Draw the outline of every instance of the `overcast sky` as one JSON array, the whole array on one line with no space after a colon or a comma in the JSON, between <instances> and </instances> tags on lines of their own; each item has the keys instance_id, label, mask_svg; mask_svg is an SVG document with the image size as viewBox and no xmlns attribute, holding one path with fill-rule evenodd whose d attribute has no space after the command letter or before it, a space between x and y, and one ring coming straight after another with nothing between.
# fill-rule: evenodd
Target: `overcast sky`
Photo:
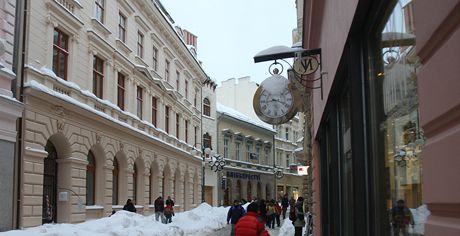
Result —
<instances>
[{"instance_id":1,"label":"overcast sky","mask_svg":"<svg viewBox=\"0 0 460 236\"><path fill-rule=\"evenodd\" d=\"M203 62L204 69L211 78L219 82L231 78L237 78L250 75L252 80L259 83L269 76L268 70L269 62L254 64L253 56L259 52L269 47L279 45L292 46L292 31L296 26L296 17L295 0L163 0L161 1L172 17L176 24L198 36L197 54L199 59Z\"/></svg>"}]
</instances>

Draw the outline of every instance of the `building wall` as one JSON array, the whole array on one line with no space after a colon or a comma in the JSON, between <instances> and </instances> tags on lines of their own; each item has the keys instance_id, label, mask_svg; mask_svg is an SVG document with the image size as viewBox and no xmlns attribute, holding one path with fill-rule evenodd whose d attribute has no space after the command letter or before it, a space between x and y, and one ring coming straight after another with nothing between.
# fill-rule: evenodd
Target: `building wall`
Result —
<instances>
[{"instance_id":1,"label":"building wall","mask_svg":"<svg viewBox=\"0 0 460 236\"><path fill-rule=\"evenodd\" d=\"M423 190L424 201L428 204L431 214L426 225L426 235L460 235L460 190L457 183L460 176L456 168L460 163L456 157L458 142L460 138L460 95L458 88L460 88L460 82L457 78L460 71L460 60L458 56L460 36L460 1L444 1L442 5L429 1L419 0L414 3L415 26L416 30L418 54L423 65L418 77L420 105L420 121L425 132L426 142L423 152L423 179L424 183Z\"/></svg>"},{"instance_id":2,"label":"building wall","mask_svg":"<svg viewBox=\"0 0 460 236\"><path fill-rule=\"evenodd\" d=\"M202 115L203 129L202 135L208 133L211 137L212 140L211 145L212 150L217 151L218 136L217 135L217 119L216 102L217 104L215 85L214 83L210 83L203 86L203 99L208 98L211 104L210 116ZM207 202L213 206L219 206L218 199L218 193L219 189L218 178L218 174L209 168L209 164L205 168L205 185L212 187L212 202ZM221 153L215 153L222 155ZM201 142L203 141L201 138Z\"/></svg>"},{"instance_id":3,"label":"building wall","mask_svg":"<svg viewBox=\"0 0 460 236\"><path fill-rule=\"evenodd\" d=\"M260 120L254 112L253 103L252 104L254 94L258 87L258 85L248 76L244 77L238 78L233 78L222 81L222 83L217 89L217 100L222 104L229 107L233 108L238 111L256 120Z\"/></svg>"},{"instance_id":4,"label":"building wall","mask_svg":"<svg viewBox=\"0 0 460 236\"><path fill-rule=\"evenodd\" d=\"M15 28L15 19L16 1L10 0L0 1L0 177L2 181L0 188L0 197L4 202L0 208L0 231L11 230L15 225L15 207L17 204L15 182L17 171L15 166L17 162L15 154L15 147L17 134L16 127L16 121L22 114L23 105L14 98L11 90L12 86L12 80L16 78L16 74L12 71L13 67L15 36L14 32Z\"/></svg>"},{"instance_id":5,"label":"building wall","mask_svg":"<svg viewBox=\"0 0 460 236\"><path fill-rule=\"evenodd\" d=\"M218 151L220 155L224 155L224 140L228 139L228 157L226 157L226 165L219 178L220 180L223 178L227 180L227 186L228 190L222 189L219 192L221 202L225 205L231 205L233 201L238 198L243 198L249 201L248 197L261 199L274 198L274 176L271 170L272 164L272 154L273 132L256 126L251 124L228 116L224 114L219 114L217 126L218 144ZM247 158L247 150L246 146L248 139L252 144L252 151L254 153L258 142L260 144L261 154L258 160L251 160ZM241 143L240 153L241 159L236 161L236 142ZM237 186L241 186L239 192ZM265 150L269 151L267 156ZM231 172L236 174L228 174Z\"/></svg>"},{"instance_id":6,"label":"building wall","mask_svg":"<svg viewBox=\"0 0 460 236\"><path fill-rule=\"evenodd\" d=\"M207 76L175 30L152 1L118 1L113 4L106 1L103 22L96 21L94 1L79 1L47 1L29 1L29 14L27 29L27 45L25 79L25 98L26 108L24 130L24 143L21 221L21 228L42 225L43 196L45 160L49 154L44 150L49 141L56 147L58 171L57 178L58 192L69 197L56 202L57 222L81 222L87 219L106 216L113 210L119 210L128 198L135 198L139 213L152 214L152 202L160 195L166 196L171 195L176 202L178 211L191 209L201 202L201 159L191 155L195 140L194 126L199 133L201 129L201 87ZM56 28L69 36L68 48L67 81L57 77L53 70L53 33ZM86 205L88 154L91 150L96 159L95 184L95 205ZM103 60L104 75L102 100L93 94L93 59L95 55ZM125 110L117 107L117 73L125 75ZM113 164L115 156L119 164L118 204L112 205ZM127 18L126 43L120 40L118 34L119 11ZM142 116L138 116L136 93L139 85L142 89ZM144 35L142 59L137 52L138 30ZM157 125L153 124L152 97L157 97ZM165 105L170 107L169 132L166 132ZM157 67L154 68L153 47L158 49ZM170 61L169 80L165 77L166 60ZM189 137L185 138L185 120L189 121ZM180 86L176 85L176 72L179 72ZM185 91L185 80L188 80L188 97ZM179 116L179 130L176 129L176 115ZM137 183L137 191L134 187L135 178Z\"/></svg>"}]
</instances>

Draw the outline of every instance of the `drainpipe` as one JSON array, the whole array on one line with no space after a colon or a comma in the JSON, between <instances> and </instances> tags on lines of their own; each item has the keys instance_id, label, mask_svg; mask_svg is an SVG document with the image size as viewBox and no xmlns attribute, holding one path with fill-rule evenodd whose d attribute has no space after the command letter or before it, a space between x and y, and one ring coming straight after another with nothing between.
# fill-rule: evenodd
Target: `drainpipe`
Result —
<instances>
[{"instance_id":1,"label":"drainpipe","mask_svg":"<svg viewBox=\"0 0 460 236\"><path fill-rule=\"evenodd\" d=\"M16 77L12 82L12 89L13 95L18 101L23 102L24 76L25 48L26 42L25 37L27 17L27 8L28 0L16 0L15 24L14 41L15 42L14 46L13 55L14 55L13 62L13 71L16 75ZM16 211L12 213L15 214L13 220L14 228L19 229L21 224L21 202L22 162L23 132L23 121L22 117L17 120L16 128L17 132L17 138L15 147L14 170L14 175L16 176L14 184L14 197L16 200L13 207Z\"/></svg>"}]
</instances>

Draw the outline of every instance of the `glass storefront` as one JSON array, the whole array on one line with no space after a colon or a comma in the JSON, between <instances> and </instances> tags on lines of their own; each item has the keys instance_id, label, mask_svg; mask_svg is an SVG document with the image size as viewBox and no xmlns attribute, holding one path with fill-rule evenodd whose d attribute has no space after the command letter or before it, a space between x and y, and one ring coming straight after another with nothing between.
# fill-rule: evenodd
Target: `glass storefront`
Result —
<instances>
[{"instance_id":1,"label":"glass storefront","mask_svg":"<svg viewBox=\"0 0 460 236\"><path fill-rule=\"evenodd\" d=\"M391 228L387 231L394 235L424 235L424 224L429 213L422 201L422 149L424 142L423 134L419 122L417 83L417 74L420 69L421 65L416 54L415 39L413 20L413 2L409 0L401 0L396 2L378 34L380 39L379 49L374 51L380 54L376 57L374 75L370 77L377 79L375 92L380 97L376 98L378 127L380 132L384 155L384 181L386 193L385 200L385 205L388 212L388 218Z\"/></svg>"}]
</instances>

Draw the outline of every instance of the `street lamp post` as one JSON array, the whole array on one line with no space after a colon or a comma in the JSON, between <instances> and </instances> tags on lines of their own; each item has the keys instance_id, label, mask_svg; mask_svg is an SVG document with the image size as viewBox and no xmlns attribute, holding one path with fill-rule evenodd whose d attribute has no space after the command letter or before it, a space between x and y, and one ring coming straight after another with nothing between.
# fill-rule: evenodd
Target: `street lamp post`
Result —
<instances>
[{"instance_id":1,"label":"street lamp post","mask_svg":"<svg viewBox=\"0 0 460 236\"><path fill-rule=\"evenodd\" d=\"M205 202L205 179L206 155L210 156L209 166L212 168L210 169L215 171L215 172L223 170L223 168L225 165L225 161L220 155L216 154L216 152L207 147L208 148L202 148L201 154L202 162L202 176L201 180L202 190L201 196L202 200L202 203ZM198 152L196 148L193 148L191 152L192 155L196 156Z\"/></svg>"}]
</instances>

